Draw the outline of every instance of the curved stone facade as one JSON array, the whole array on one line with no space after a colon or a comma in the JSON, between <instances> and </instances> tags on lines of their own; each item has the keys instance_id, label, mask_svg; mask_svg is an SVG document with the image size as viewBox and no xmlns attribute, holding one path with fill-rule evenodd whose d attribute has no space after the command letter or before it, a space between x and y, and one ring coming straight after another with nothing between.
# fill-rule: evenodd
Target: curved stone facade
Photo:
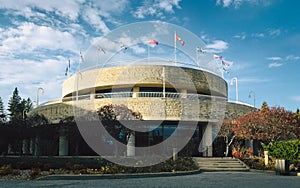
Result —
<instances>
[{"instance_id":1,"label":"curved stone facade","mask_svg":"<svg viewBox=\"0 0 300 188\"><path fill-rule=\"evenodd\" d=\"M78 89L80 93L88 93L98 89L126 87L125 86L131 87L138 86L153 87L158 86L162 87L163 81L163 68L164 70L164 77L166 83L166 87L172 87L178 89L186 89L188 90L196 88L197 91L205 94L211 94L224 97L227 97L227 83L221 78L211 73L205 71L188 68L175 67L171 66L153 65L134 65L130 66L126 66L114 67L90 70L78 73L79 74L74 75L65 81L62 88L62 97L71 96Z\"/></svg>"},{"instance_id":2,"label":"curved stone facade","mask_svg":"<svg viewBox=\"0 0 300 188\"><path fill-rule=\"evenodd\" d=\"M255 109L242 104L227 103L227 84L225 80L218 76L209 72L197 69L160 65L132 65L89 70L77 73L65 81L62 88L62 99L47 103L36 108L31 113L36 113L44 115L52 124L58 124L69 117L79 112L80 115L85 115L85 113L94 112L105 105L114 104L127 106L132 111L141 113L146 126L151 126L156 124L162 125L160 135L156 135L158 132L148 132L146 136L141 133L136 133L136 145L154 144L161 142L169 136L167 135L178 122L183 122L184 126L196 123L197 127L193 139L195 141L202 144L200 148L206 148L206 151L200 152L195 148L197 155L208 156L212 156L212 143L216 122L222 121L224 117L231 118L237 118ZM59 155L67 155L68 142L63 130L61 131L60 140L62 144Z\"/></svg>"}]
</instances>

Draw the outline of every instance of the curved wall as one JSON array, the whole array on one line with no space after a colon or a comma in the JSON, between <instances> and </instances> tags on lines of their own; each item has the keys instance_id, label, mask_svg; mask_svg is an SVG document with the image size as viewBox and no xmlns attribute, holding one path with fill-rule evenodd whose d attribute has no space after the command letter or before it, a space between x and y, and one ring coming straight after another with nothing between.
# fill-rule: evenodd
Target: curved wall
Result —
<instances>
[{"instance_id":1,"label":"curved wall","mask_svg":"<svg viewBox=\"0 0 300 188\"><path fill-rule=\"evenodd\" d=\"M134 65L132 66L125 66L97 69L85 71L72 76L64 82L62 89L62 97L68 97L75 93L78 87L79 93L93 93L95 90L100 89L124 87L132 87L136 86L141 87L141 86L150 87L158 86L162 87L163 81L163 66L165 70L165 77L166 87L173 87L177 89L185 89L187 90L196 88L197 92L212 95L227 97L227 83L220 77L205 71L188 68L183 68L170 66L150 65Z\"/></svg>"}]
</instances>

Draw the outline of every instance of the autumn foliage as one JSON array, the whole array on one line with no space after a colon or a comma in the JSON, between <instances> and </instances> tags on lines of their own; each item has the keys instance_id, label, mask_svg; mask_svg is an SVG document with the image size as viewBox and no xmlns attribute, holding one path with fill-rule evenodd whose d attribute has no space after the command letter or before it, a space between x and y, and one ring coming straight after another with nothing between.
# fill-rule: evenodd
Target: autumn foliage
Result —
<instances>
[{"instance_id":1,"label":"autumn foliage","mask_svg":"<svg viewBox=\"0 0 300 188\"><path fill-rule=\"evenodd\" d=\"M300 137L299 130L299 119L296 114L285 110L284 108L276 107L268 108L270 107L263 107L261 110L252 112L244 116L237 119L235 123L232 124L232 129L234 133L238 138L250 140L251 139L258 140L267 144L272 141L289 140L296 139Z\"/></svg>"}]
</instances>

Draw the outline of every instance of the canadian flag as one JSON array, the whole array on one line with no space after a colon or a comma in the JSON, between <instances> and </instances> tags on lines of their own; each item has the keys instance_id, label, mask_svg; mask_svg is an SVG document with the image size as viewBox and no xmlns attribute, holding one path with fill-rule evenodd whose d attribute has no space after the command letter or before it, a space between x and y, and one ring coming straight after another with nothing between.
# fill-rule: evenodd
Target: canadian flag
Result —
<instances>
[{"instance_id":1,"label":"canadian flag","mask_svg":"<svg viewBox=\"0 0 300 188\"><path fill-rule=\"evenodd\" d=\"M158 45L158 41L154 40L150 40L149 43L150 44Z\"/></svg>"},{"instance_id":2,"label":"canadian flag","mask_svg":"<svg viewBox=\"0 0 300 188\"><path fill-rule=\"evenodd\" d=\"M105 55L106 53L102 47L98 46L98 51L102 51Z\"/></svg>"},{"instance_id":3,"label":"canadian flag","mask_svg":"<svg viewBox=\"0 0 300 188\"><path fill-rule=\"evenodd\" d=\"M222 64L225 66L230 66L230 63L226 62L222 60Z\"/></svg>"},{"instance_id":4,"label":"canadian flag","mask_svg":"<svg viewBox=\"0 0 300 188\"><path fill-rule=\"evenodd\" d=\"M176 34L175 35L175 39L176 41L180 41L182 46L184 46L185 42Z\"/></svg>"},{"instance_id":5,"label":"canadian flag","mask_svg":"<svg viewBox=\"0 0 300 188\"><path fill-rule=\"evenodd\" d=\"M214 58L218 59L222 59L222 56L221 56L214 54Z\"/></svg>"}]
</instances>

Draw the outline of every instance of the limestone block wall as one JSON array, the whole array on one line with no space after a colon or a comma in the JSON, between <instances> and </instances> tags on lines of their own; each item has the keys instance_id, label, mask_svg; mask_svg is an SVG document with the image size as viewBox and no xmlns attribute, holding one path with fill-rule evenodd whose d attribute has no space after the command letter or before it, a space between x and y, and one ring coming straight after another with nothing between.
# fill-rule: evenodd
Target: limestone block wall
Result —
<instances>
[{"instance_id":1,"label":"limestone block wall","mask_svg":"<svg viewBox=\"0 0 300 188\"><path fill-rule=\"evenodd\" d=\"M106 98L104 99L97 99L92 101L88 100L80 100L76 102L68 102L48 105L39 107L32 111L31 114L36 113L42 114L49 119L51 123L59 123L60 120L64 119L69 116L73 116L73 105L78 106L85 110L90 110L94 111L102 106L110 104L122 104L126 105L130 109L134 111L139 112L142 114L144 120L177 120L196 121L205 122L210 120L217 121L220 116L225 113L226 118L236 118L246 114L256 109L246 105L224 102L226 103L213 103L213 105L220 105L212 108L212 103L208 101L207 102L203 101L199 102L199 106L195 105L195 101L184 99L160 98L132 98L116 99ZM195 110L195 106L200 108Z\"/></svg>"},{"instance_id":2,"label":"limestone block wall","mask_svg":"<svg viewBox=\"0 0 300 188\"><path fill-rule=\"evenodd\" d=\"M90 70L78 73L79 74L74 75L65 81L62 88L62 97L69 96L78 89L82 93L94 91L97 88L126 87L132 87L136 85L143 86L155 86L162 85L163 81L162 77L163 67L165 68L165 77L166 87L173 86L174 88L185 89L193 89L195 88L199 91L210 94L227 97L227 83L221 77L205 71L188 68L183 68L170 66L152 65L136 65L132 66L123 66L106 68Z\"/></svg>"}]
</instances>

